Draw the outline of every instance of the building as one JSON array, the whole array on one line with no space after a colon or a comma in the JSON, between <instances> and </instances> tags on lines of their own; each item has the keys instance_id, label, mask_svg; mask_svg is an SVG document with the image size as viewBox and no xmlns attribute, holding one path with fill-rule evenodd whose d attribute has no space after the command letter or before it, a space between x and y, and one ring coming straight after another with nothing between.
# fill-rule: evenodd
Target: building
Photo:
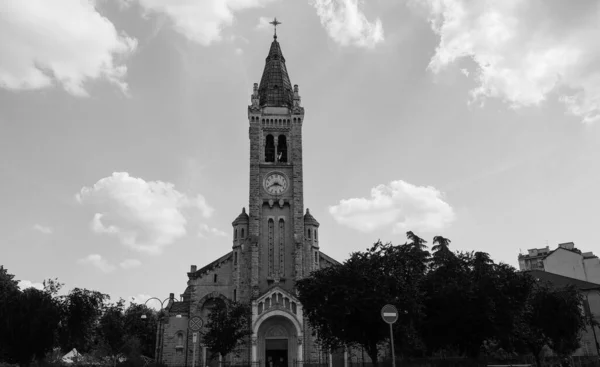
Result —
<instances>
[{"instance_id":1,"label":"building","mask_svg":"<svg viewBox=\"0 0 600 367\"><path fill-rule=\"evenodd\" d=\"M600 284L600 259L591 252L583 252L577 249L573 242L559 244L555 250L550 251L548 246L540 249L529 249L527 254L518 256L520 270L540 270L593 283Z\"/></svg>"},{"instance_id":2,"label":"building","mask_svg":"<svg viewBox=\"0 0 600 367\"><path fill-rule=\"evenodd\" d=\"M219 363L209 360L210 353L199 338L194 342L195 326L205 322L209 311L220 298L252 303L252 336L238 354L226 356L226 362L259 362L261 366L269 365L271 360L274 367L292 366L295 361L315 360L322 356L309 329L295 289L295 282L314 270L338 263L320 251L319 240L319 223L304 206L302 129L305 113L297 86L291 84L282 51L276 35L270 46L260 84L255 83L248 111L250 150L250 170L248 211L244 208L232 223L232 251L200 268L193 264L188 274L187 288L178 301L172 296L167 308L168 316L159 332L159 359L169 365L204 366ZM330 353L326 358L332 360Z\"/></svg>"},{"instance_id":3,"label":"building","mask_svg":"<svg viewBox=\"0 0 600 367\"><path fill-rule=\"evenodd\" d=\"M569 285L575 286L584 297L584 311L587 317L595 320L600 323L600 284L590 282L583 280L565 276L537 269L526 271L536 280L545 282L554 287L558 288L562 288ZM600 328L596 327L594 329L588 326L581 336L581 346L574 354L574 356L597 356L600 349L599 340L600 342Z\"/></svg>"}]
</instances>

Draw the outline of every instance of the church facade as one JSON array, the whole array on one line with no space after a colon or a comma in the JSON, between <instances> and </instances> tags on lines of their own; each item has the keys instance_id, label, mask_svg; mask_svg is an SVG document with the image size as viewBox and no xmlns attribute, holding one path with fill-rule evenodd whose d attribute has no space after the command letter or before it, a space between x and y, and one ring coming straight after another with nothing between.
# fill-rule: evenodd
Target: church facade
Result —
<instances>
[{"instance_id":1,"label":"church facade","mask_svg":"<svg viewBox=\"0 0 600 367\"><path fill-rule=\"evenodd\" d=\"M201 268L191 265L186 288L179 301L172 296L167 309L168 316L160 328L157 348L159 360L170 366L197 366L218 365L219 361L210 360L211 353L202 343L201 334L211 307L221 298L252 304L252 335L241 349L225 357L225 362L254 362L256 366L275 367L292 367L295 363L323 358L316 344L303 312L303 308L297 297L295 282L317 269L338 263L319 250L319 223L304 206L302 129L305 113L301 103L298 86L291 84L280 46L276 34L269 50L260 84L255 82L248 111L250 150L249 204L232 222L232 251Z\"/></svg>"}]
</instances>

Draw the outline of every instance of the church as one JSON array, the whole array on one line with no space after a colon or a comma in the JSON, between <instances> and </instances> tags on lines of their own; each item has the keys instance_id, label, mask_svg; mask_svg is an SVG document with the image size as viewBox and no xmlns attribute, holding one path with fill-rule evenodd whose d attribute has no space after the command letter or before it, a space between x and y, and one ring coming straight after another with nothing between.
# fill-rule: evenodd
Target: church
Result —
<instances>
[{"instance_id":1,"label":"church","mask_svg":"<svg viewBox=\"0 0 600 367\"><path fill-rule=\"evenodd\" d=\"M159 326L157 345L157 359L170 366L218 366L219 360L210 360L210 351L202 344L201 335L211 308L221 298L252 304L252 336L241 350L224 357L221 362L233 364L241 363L264 367L292 367L303 361L332 360L331 354L322 354L303 314L303 308L297 297L295 282L314 270L339 263L319 250L319 223L304 206L302 129L305 113L301 103L298 85L291 84L283 54L275 32L267 57L260 84L254 83L248 114L250 148L249 165L249 201L232 223L232 251L203 267L191 266L185 291L177 301L171 293L171 299L166 309L168 315ZM279 24L276 19L272 24Z\"/></svg>"}]
</instances>

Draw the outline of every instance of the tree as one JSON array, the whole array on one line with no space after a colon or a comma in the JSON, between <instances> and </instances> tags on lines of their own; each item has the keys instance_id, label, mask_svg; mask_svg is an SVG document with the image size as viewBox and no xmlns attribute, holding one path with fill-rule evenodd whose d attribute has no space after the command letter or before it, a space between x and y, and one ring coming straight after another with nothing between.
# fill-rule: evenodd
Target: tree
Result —
<instances>
[{"instance_id":1,"label":"tree","mask_svg":"<svg viewBox=\"0 0 600 367\"><path fill-rule=\"evenodd\" d=\"M548 283L537 281L528 274L521 275L530 285L530 292L526 303L518 318L518 324L515 330L515 336L518 340L520 347L532 353L535 357L537 366L541 366L540 356L544 346L549 346L554 352L563 357L571 355L580 345L580 335L586 324L585 316L582 311L581 306L583 299L577 290L572 286L557 288Z\"/></svg>"},{"instance_id":2,"label":"tree","mask_svg":"<svg viewBox=\"0 0 600 367\"><path fill-rule=\"evenodd\" d=\"M105 308L102 315L99 320L98 329L98 341L100 353L111 358L115 367L120 354L122 354L126 346L127 338L125 332L125 324L123 312L124 306L124 300L120 299L117 303L109 305Z\"/></svg>"},{"instance_id":3,"label":"tree","mask_svg":"<svg viewBox=\"0 0 600 367\"><path fill-rule=\"evenodd\" d=\"M9 317L2 323L8 327L2 330L2 354L1 359L9 363L16 363L22 366L28 366L34 358L41 359L54 347L55 335L60 319L60 307L58 303L49 293L33 288L28 288L21 292L11 293L9 301L3 304L3 317Z\"/></svg>"},{"instance_id":4,"label":"tree","mask_svg":"<svg viewBox=\"0 0 600 367\"><path fill-rule=\"evenodd\" d=\"M59 344L64 353L75 348L80 352L84 353L89 351L92 347L95 339L95 328L106 302L110 297L106 294L85 289L75 288L70 291L68 295L61 297L62 311L63 309L61 327L59 333Z\"/></svg>"},{"instance_id":5,"label":"tree","mask_svg":"<svg viewBox=\"0 0 600 367\"><path fill-rule=\"evenodd\" d=\"M405 324L404 330L409 337L399 338L399 344L405 346L407 351L418 346L419 337L416 327L419 323L423 310L421 300L423 296L420 287L424 277L428 252L423 249L424 241L411 233L407 234L412 242L401 246L395 246L378 241L365 252L355 252L344 264L313 271L310 276L300 280L296 284L301 302L309 322L323 345L330 349L346 345L361 345L374 363L378 363L379 345L389 338L389 326L381 320L380 312L382 307L388 303L394 304L399 309L402 321L398 324Z\"/></svg>"},{"instance_id":6,"label":"tree","mask_svg":"<svg viewBox=\"0 0 600 367\"><path fill-rule=\"evenodd\" d=\"M213 353L212 359L218 355L225 356L235 350L243 341L246 338L252 334L251 325L251 306L248 304L235 302L227 300L219 300L209 313L205 332L202 334L204 343Z\"/></svg>"},{"instance_id":7,"label":"tree","mask_svg":"<svg viewBox=\"0 0 600 367\"><path fill-rule=\"evenodd\" d=\"M143 304L137 304L132 302L128 308L124 311L124 325L126 334L132 337L136 337L139 341L139 353L148 357L154 357L155 351L156 336L157 314L155 311ZM142 319L142 315L146 315L146 318Z\"/></svg>"}]
</instances>

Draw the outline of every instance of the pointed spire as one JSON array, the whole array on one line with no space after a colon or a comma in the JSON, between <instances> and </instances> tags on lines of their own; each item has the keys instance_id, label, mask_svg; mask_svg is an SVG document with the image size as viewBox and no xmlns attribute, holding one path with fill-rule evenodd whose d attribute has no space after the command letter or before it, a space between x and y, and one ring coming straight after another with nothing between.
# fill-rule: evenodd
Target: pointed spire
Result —
<instances>
[{"instance_id":1,"label":"pointed spire","mask_svg":"<svg viewBox=\"0 0 600 367\"><path fill-rule=\"evenodd\" d=\"M258 89L259 99L259 103L261 107L293 107L294 94L285 63L285 59L283 55L275 33L274 39L271 45L266 61L260 84ZM275 27L280 24L276 19L272 23Z\"/></svg>"}]
</instances>

